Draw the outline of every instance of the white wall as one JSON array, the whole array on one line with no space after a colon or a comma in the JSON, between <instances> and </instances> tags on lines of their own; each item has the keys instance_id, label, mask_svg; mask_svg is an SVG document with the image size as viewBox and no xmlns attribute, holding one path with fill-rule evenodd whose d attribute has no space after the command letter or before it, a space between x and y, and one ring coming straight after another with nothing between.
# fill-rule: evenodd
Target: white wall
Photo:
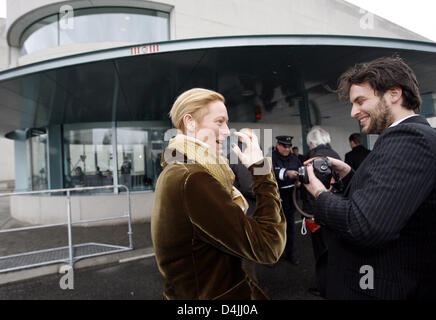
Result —
<instances>
[{"instance_id":1,"label":"white wall","mask_svg":"<svg viewBox=\"0 0 436 320\"><path fill-rule=\"evenodd\" d=\"M14 145L13 141L5 138L0 138L0 150L1 154L0 161L0 183L4 181L15 180L14 154Z\"/></svg>"},{"instance_id":2,"label":"white wall","mask_svg":"<svg viewBox=\"0 0 436 320\"><path fill-rule=\"evenodd\" d=\"M27 196L13 196L10 200L11 216L15 219L22 222L36 225L58 223L63 223L67 221L66 196L26 195ZM109 194L104 194L88 196L72 195L71 200L71 213L73 222L84 220L97 219L122 216L128 213L128 201L125 193L119 195ZM131 216L132 222L139 222L150 221L151 217L151 213L154 201L154 192L143 193L130 193L131 209ZM126 222L126 218L105 221L82 224L84 226L90 226L109 225Z\"/></svg>"},{"instance_id":3,"label":"white wall","mask_svg":"<svg viewBox=\"0 0 436 320\"><path fill-rule=\"evenodd\" d=\"M9 56L8 51L9 53L8 43L7 45L6 36L6 19L2 18L0 18L0 70L2 70L8 68Z\"/></svg>"},{"instance_id":4,"label":"white wall","mask_svg":"<svg viewBox=\"0 0 436 320\"><path fill-rule=\"evenodd\" d=\"M433 118L427 118L428 121L433 128L436 128L436 117L431 117Z\"/></svg>"},{"instance_id":5,"label":"white wall","mask_svg":"<svg viewBox=\"0 0 436 320\"><path fill-rule=\"evenodd\" d=\"M379 17L373 15L369 23L365 22L365 13L360 13L360 8L341 0L224 0L185 0L181 1L171 0L152 1L126 0L80 0L72 1L50 0L8 0L7 13L7 26L10 31L11 41L17 42L23 30L31 24L48 15L58 12L61 5L68 4L75 8L120 4L153 9L159 9L170 13L170 39L175 40L194 38L231 36L242 35L289 34L351 35L394 38L416 40L428 40L423 37ZM11 48L11 66L30 63L41 60L41 54L35 53L20 59L17 50ZM77 53L77 47L72 50L66 50L62 48L56 48L49 51L50 58ZM102 49L102 44L90 44L81 47L82 52ZM109 48L113 44L106 44L103 48Z\"/></svg>"},{"instance_id":6,"label":"white wall","mask_svg":"<svg viewBox=\"0 0 436 320\"><path fill-rule=\"evenodd\" d=\"M175 39L205 37L262 34L326 34L375 36L412 39L422 38L415 34L389 22L375 15L371 25L362 22L364 14L360 12L360 8L341 0L255 0L229 0L225 1L213 0L203 0L199 6L197 0L186 0L175 3L174 14L176 24L175 31Z\"/></svg>"},{"instance_id":7,"label":"white wall","mask_svg":"<svg viewBox=\"0 0 436 320\"><path fill-rule=\"evenodd\" d=\"M14 180L15 176L14 170L14 144L12 140L5 139L0 137L0 155L1 153L0 162L0 188L4 186L4 182L7 181ZM6 19L0 17L0 70L5 70L8 66L8 46L6 40Z\"/></svg>"}]
</instances>

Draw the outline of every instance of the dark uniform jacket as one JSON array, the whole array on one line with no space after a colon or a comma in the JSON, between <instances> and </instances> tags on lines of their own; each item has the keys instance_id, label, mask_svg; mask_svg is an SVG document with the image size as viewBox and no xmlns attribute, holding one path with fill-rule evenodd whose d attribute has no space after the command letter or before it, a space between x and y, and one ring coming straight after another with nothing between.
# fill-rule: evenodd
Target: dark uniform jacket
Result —
<instances>
[{"instance_id":1,"label":"dark uniform jacket","mask_svg":"<svg viewBox=\"0 0 436 320\"><path fill-rule=\"evenodd\" d=\"M341 198L329 192L322 193L313 203L313 207L316 221L328 231L328 244L329 252L327 276L327 297L333 299L436 299L436 132L422 116L416 116L407 119L396 126L387 129L380 135L371 152L351 179L346 190L346 198ZM344 179L350 179L352 172Z\"/></svg>"},{"instance_id":2,"label":"dark uniform jacket","mask_svg":"<svg viewBox=\"0 0 436 320\"><path fill-rule=\"evenodd\" d=\"M345 162L348 164L356 171L360 165L366 157L370 152L371 151L367 149L363 146L361 145L357 145L359 146L354 147L351 151L345 154Z\"/></svg>"},{"instance_id":3,"label":"dark uniform jacket","mask_svg":"<svg viewBox=\"0 0 436 320\"><path fill-rule=\"evenodd\" d=\"M254 184L253 190L259 203L252 218L247 217L220 183L201 165L172 162L165 166L157 181L151 224L152 238L159 270L163 279L164 299L237 299L266 298L255 282L246 275L241 266L241 258L264 264L275 263L282 254L286 241L286 222L281 205L277 185L269 164L269 174L252 176ZM258 165L254 164L249 169L252 174Z\"/></svg>"},{"instance_id":4,"label":"dark uniform jacket","mask_svg":"<svg viewBox=\"0 0 436 320\"><path fill-rule=\"evenodd\" d=\"M294 186L296 179L290 179L286 174L286 170L293 170L298 171L298 168L302 165L299 159L295 155L291 153L287 156L284 156L279 153L278 150L274 150L272 154L272 159L274 170L275 176L278 183L279 189L284 189L289 188Z\"/></svg>"}]
</instances>

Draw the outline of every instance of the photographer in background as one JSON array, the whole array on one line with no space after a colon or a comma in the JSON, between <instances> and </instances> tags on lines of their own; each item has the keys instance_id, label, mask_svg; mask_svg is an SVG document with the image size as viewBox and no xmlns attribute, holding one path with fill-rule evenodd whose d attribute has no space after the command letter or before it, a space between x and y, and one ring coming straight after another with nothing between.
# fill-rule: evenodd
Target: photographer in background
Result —
<instances>
[{"instance_id":1,"label":"photographer in background","mask_svg":"<svg viewBox=\"0 0 436 320\"><path fill-rule=\"evenodd\" d=\"M308 159L318 156L327 156L335 158L340 160L340 157L336 151L332 149L331 144L330 146L331 140L330 134L322 128L318 126L314 126L309 132L306 139L310 149L308 153Z\"/></svg>"},{"instance_id":2,"label":"photographer in background","mask_svg":"<svg viewBox=\"0 0 436 320\"><path fill-rule=\"evenodd\" d=\"M317 288L309 288L309 293L319 296L326 297L326 287L327 277L326 273L327 269L328 253L328 248L323 234L324 230L311 219L306 218L305 221L307 227L310 231L314 255L315 261L315 271ZM321 157L326 157L328 156L340 160L340 157L336 151L332 149L330 134L322 128L318 126L314 126L307 135L306 141L309 146L308 158ZM306 213L313 214L310 205L310 199L312 198L303 187L301 191L303 202L303 209Z\"/></svg>"},{"instance_id":3,"label":"photographer in background","mask_svg":"<svg viewBox=\"0 0 436 320\"><path fill-rule=\"evenodd\" d=\"M340 77L337 91L341 97L348 97L352 105L351 116L359 121L364 134L380 134L371 152L355 174L348 164L330 157L332 167L340 176L347 187L344 198L332 194L316 177L308 159L309 183L304 185L316 200L312 201L312 207L316 222L322 226L328 235L327 298L332 299L423 299L436 298L436 278L434 273L436 263L436 134L424 117L420 116L421 99L415 74L399 57L379 59L354 66Z\"/></svg>"}]
</instances>

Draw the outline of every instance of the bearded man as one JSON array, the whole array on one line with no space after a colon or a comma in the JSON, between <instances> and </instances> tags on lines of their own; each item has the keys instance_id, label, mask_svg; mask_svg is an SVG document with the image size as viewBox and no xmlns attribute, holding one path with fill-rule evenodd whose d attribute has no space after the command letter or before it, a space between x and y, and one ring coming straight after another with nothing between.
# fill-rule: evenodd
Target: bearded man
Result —
<instances>
[{"instance_id":1,"label":"bearded man","mask_svg":"<svg viewBox=\"0 0 436 320\"><path fill-rule=\"evenodd\" d=\"M324 226L329 250L327 273L327 298L336 299L423 299L436 298L436 226L436 131L432 129L426 119L419 115L422 102L415 73L400 57L388 57L354 66L340 77L337 91L341 97L349 98L352 105L351 114L362 126L362 132L368 134L380 134L371 152L355 173L350 166L339 160L331 158L332 166L347 186L344 198L329 192L314 174L312 165L308 167L309 183L304 186L315 198L312 204L316 223Z\"/></svg>"}]
</instances>

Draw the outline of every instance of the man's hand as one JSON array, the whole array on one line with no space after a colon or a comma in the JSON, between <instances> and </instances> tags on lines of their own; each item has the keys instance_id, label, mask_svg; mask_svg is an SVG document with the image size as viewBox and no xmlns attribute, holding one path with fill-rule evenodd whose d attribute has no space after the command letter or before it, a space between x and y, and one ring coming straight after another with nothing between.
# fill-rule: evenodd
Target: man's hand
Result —
<instances>
[{"instance_id":1,"label":"man's hand","mask_svg":"<svg viewBox=\"0 0 436 320\"><path fill-rule=\"evenodd\" d=\"M298 172L294 170L288 170L287 169L286 174L290 179L297 179L298 177Z\"/></svg>"},{"instance_id":2,"label":"man's hand","mask_svg":"<svg viewBox=\"0 0 436 320\"><path fill-rule=\"evenodd\" d=\"M341 179L345 177L351 170L351 168L349 165L342 161L331 157L327 157L330 161L332 165L332 170L336 172L340 177ZM312 162L315 158L320 158L318 157L314 157L304 162L304 165L307 165Z\"/></svg>"},{"instance_id":3,"label":"man's hand","mask_svg":"<svg viewBox=\"0 0 436 320\"><path fill-rule=\"evenodd\" d=\"M308 191L310 193L316 198L320 195L319 194L323 192L328 191L320 180L316 177L314 173L312 164L310 162L307 166L307 172L309 179L309 184L304 184L305 187Z\"/></svg>"}]
</instances>

